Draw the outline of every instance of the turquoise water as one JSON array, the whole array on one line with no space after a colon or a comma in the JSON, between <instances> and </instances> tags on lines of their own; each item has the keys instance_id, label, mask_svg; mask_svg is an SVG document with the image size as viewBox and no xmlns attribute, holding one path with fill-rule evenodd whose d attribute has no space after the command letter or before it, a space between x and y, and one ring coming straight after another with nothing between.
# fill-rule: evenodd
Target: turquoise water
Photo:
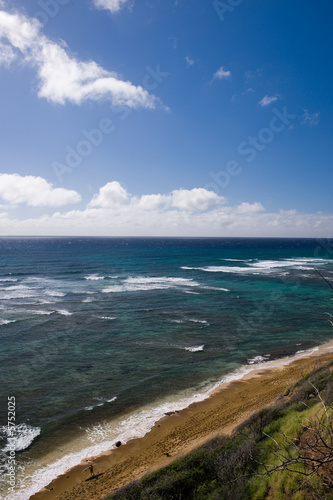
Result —
<instances>
[{"instance_id":1,"label":"turquoise water","mask_svg":"<svg viewBox=\"0 0 333 500\"><path fill-rule=\"evenodd\" d=\"M333 282L333 253L316 240L264 239L91 239L87 238L23 239L0 239L0 367L1 393L0 420L1 472L0 485L5 495L8 449L7 398L14 395L16 403L15 437L17 466L17 489L26 486L29 467L37 469L47 450L73 438L87 437L91 445L102 443L103 439L122 435L126 441L125 422L132 422L134 427L140 425L141 411L148 408L152 421L163 411L185 399L189 401L199 392L203 393L227 375L244 366L275 359L314 347L332 338L332 327L328 313L333 313L332 291L317 271ZM27 490L20 490L18 499L28 498Z\"/></svg>"}]
</instances>

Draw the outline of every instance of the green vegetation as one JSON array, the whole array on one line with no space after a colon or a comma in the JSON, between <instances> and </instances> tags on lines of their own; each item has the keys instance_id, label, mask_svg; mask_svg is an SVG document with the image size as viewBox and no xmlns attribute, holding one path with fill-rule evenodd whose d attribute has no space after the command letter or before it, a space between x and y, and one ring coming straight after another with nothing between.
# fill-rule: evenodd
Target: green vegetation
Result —
<instances>
[{"instance_id":1,"label":"green vegetation","mask_svg":"<svg viewBox=\"0 0 333 500\"><path fill-rule=\"evenodd\" d=\"M333 410L333 363L329 363L298 382L275 406L259 411L235 430L233 436L217 438L166 467L135 482L109 496L107 500L182 500L187 499L206 500L275 499L306 500L333 499L333 432L332 428ZM323 465L320 461L328 462Z\"/></svg>"}]
</instances>

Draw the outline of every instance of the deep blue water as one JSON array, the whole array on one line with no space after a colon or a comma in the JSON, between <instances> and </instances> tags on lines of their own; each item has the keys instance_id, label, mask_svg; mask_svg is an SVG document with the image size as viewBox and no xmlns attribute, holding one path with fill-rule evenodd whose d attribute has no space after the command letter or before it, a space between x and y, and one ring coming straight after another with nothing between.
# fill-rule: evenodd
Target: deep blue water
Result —
<instances>
[{"instance_id":1,"label":"deep blue water","mask_svg":"<svg viewBox=\"0 0 333 500\"><path fill-rule=\"evenodd\" d=\"M316 346L333 337L328 313L333 313L332 291L317 271L333 283L333 252L317 240L263 239L125 239L70 238L43 239L0 239L0 431L3 467L5 472L7 434L7 397L16 397L17 450L21 463L43 453L44 448L66 436L81 432L103 421L117 418L160 400L188 390L199 390L246 364L274 359Z\"/></svg>"}]
</instances>

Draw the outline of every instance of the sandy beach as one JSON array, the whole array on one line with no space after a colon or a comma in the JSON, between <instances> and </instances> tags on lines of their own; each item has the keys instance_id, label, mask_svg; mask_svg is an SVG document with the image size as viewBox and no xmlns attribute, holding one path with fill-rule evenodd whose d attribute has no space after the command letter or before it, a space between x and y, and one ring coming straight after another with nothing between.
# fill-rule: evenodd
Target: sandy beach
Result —
<instances>
[{"instance_id":1,"label":"sandy beach","mask_svg":"<svg viewBox=\"0 0 333 500\"><path fill-rule=\"evenodd\" d=\"M333 359L333 353L330 346L322 346L318 351L291 362L287 358L277 366L254 369L239 380L222 385L204 401L193 404L181 411L164 417L143 438L130 441L116 449L85 461L58 477L45 488L30 498L34 500L99 500L116 489L161 467L190 451L214 436L231 433L233 429L252 413L263 407L270 405L280 396L284 397L286 390L299 379L320 365ZM93 462L94 476L91 480L88 465Z\"/></svg>"}]
</instances>

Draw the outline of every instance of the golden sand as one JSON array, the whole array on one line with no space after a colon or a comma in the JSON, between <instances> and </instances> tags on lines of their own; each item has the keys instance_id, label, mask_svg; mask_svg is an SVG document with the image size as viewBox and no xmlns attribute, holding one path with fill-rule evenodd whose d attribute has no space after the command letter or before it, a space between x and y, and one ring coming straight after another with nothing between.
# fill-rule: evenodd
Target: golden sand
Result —
<instances>
[{"instance_id":1,"label":"golden sand","mask_svg":"<svg viewBox=\"0 0 333 500\"><path fill-rule=\"evenodd\" d=\"M251 414L263 407L270 405L301 377L333 358L333 352L323 354L320 350L315 356L307 356L284 366L252 372L238 381L223 385L207 399L198 403L194 403L184 410L163 418L143 438L133 440L118 448L83 462L57 478L41 491L30 498L34 500L99 500L116 489L161 467L190 451L214 436L231 433L233 429ZM87 467L92 460L94 467L94 478L90 479L90 473Z\"/></svg>"}]
</instances>

